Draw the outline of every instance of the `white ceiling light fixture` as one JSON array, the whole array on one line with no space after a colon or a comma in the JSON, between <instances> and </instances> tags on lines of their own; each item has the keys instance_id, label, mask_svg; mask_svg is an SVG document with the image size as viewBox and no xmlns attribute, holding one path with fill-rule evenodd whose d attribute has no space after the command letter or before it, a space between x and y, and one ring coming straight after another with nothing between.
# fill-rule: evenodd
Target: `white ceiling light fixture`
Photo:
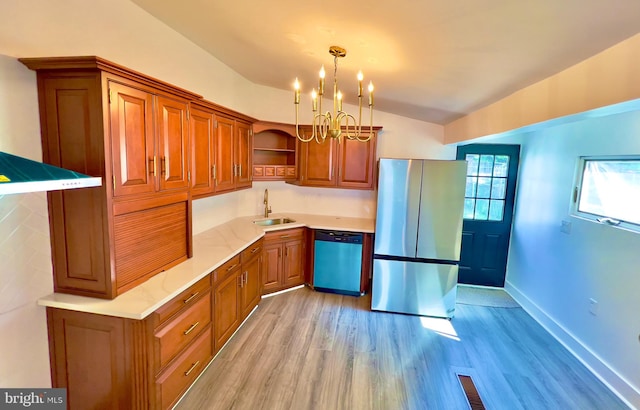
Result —
<instances>
[{"instance_id":1,"label":"white ceiling light fixture","mask_svg":"<svg viewBox=\"0 0 640 410\"><path fill-rule=\"evenodd\" d=\"M323 65L320 71L318 90L313 89L311 94L313 118L311 135L306 136L304 131L300 134L299 123L300 84L297 77L294 84L294 97L296 128L296 134L298 139L303 142L309 142L313 140L321 144L327 137L339 139L343 135L348 139L366 142L371 139L373 128L373 85L371 81L368 87L369 95L368 100L370 123L368 132L362 133L362 84L363 78L362 71L358 72L358 115L357 122L354 116L343 111L343 93L338 89L337 74L337 60L346 56L346 50L338 46L331 46L329 52L334 58L333 111L322 112L322 100L324 93L325 72Z\"/></svg>"}]
</instances>

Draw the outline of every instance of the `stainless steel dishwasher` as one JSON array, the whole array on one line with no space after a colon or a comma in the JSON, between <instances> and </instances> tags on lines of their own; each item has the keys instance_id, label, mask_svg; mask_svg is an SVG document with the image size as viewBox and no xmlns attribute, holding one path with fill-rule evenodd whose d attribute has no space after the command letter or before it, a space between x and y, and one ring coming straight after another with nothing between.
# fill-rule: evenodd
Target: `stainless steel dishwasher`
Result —
<instances>
[{"instance_id":1,"label":"stainless steel dishwasher","mask_svg":"<svg viewBox=\"0 0 640 410\"><path fill-rule=\"evenodd\" d=\"M314 245L314 272L313 285L315 290L319 291L356 296L360 296L362 257L362 249L363 237L362 233L321 230L316 230Z\"/></svg>"}]
</instances>

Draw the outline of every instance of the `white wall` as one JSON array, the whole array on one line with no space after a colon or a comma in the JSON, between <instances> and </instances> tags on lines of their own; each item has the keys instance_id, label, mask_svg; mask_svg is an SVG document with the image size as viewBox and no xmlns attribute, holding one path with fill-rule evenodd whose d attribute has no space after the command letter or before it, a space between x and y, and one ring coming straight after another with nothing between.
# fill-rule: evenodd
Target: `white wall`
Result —
<instances>
[{"instance_id":1,"label":"white wall","mask_svg":"<svg viewBox=\"0 0 640 410\"><path fill-rule=\"evenodd\" d=\"M254 85L202 50L127 0L7 0L2 2L0 17L0 150L39 160L41 155L35 74L16 61L18 57L81 55L96 55L200 94L209 100L263 120L291 122L293 117L291 93ZM0 387L48 387L50 383L44 307L37 306L36 299L51 292L53 288L45 194L38 193L0 196L0 356ZM281 183L257 183L253 189L201 200L194 202L194 231L198 232L240 215L259 214L262 191L268 187L272 193L270 197L275 212L304 212L353 216L373 216L375 212L373 192L366 192L295 187ZM385 127L377 148L381 156L410 157L453 158L453 148L442 146L443 127L383 113L375 113L375 124Z\"/></svg>"},{"instance_id":2,"label":"white wall","mask_svg":"<svg viewBox=\"0 0 640 410\"><path fill-rule=\"evenodd\" d=\"M631 403L640 409L640 293L640 234L576 218L569 215L577 157L588 155L609 155L640 154L640 110L635 102L636 110L603 116L585 114L567 119L561 124L525 132L515 132L509 137L493 139L489 142L522 144L522 148L515 213L505 287L532 315ZM599 303L599 313L593 316L589 311L591 297ZM560 231L562 220L572 223L569 235Z\"/></svg>"}]
</instances>

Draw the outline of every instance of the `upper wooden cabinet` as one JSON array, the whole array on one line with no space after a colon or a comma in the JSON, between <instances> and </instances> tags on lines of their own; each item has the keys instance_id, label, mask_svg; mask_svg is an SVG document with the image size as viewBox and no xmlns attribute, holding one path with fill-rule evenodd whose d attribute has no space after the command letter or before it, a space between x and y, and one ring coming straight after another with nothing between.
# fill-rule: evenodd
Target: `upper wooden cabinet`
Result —
<instances>
[{"instance_id":1,"label":"upper wooden cabinet","mask_svg":"<svg viewBox=\"0 0 640 410\"><path fill-rule=\"evenodd\" d=\"M252 163L252 157L253 137L251 124L240 120L236 120L236 134L234 154L236 165L235 189L252 187L252 171L251 167Z\"/></svg>"},{"instance_id":2,"label":"upper wooden cabinet","mask_svg":"<svg viewBox=\"0 0 640 410\"><path fill-rule=\"evenodd\" d=\"M154 96L150 92L109 80L108 85L114 184L114 196L149 193L160 190L183 189L188 188L188 145L187 100L160 95Z\"/></svg>"},{"instance_id":3,"label":"upper wooden cabinet","mask_svg":"<svg viewBox=\"0 0 640 410\"><path fill-rule=\"evenodd\" d=\"M299 144L300 160L300 179L295 183L305 186L330 187L373 190L375 186L375 172L377 133L382 127L374 127L373 136L368 142L360 142L356 140L350 140L343 137L339 140L331 139L319 144L314 141Z\"/></svg>"},{"instance_id":4,"label":"upper wooden cabinet","mask_svg":"<svg viewBox=\"0 0 640 410\"><path fill-rule=\"evenodd\" d=\"M261 121L253 124L254 141L253 156L253 178L256 180L295 180L297 177L298 153L297 148L298 144L294 125Z\"/></svg>"},{"instance_id":5,"label":"upper wooden cabinet","mask_svg":"<svg viewBox=\"0 0 640 410\"><path fill-rule=\"evenodd\" d=\"M37 72L42 141L44 162L103 179L103 187L48 192L48 196L55 291L104 298L113 298L158 273L187 259L191 254L191 207L188 176L189 164L188 101L201 98L194 94L97 57L62 57L52 58L20 59L22 63Z\"/></svg>"},{"instance_id":6,"label":"upper wooden cabinet","mask_svg":"<svg viewBox=\"0 0 640 410\"><path fill-rule=\"evenodd\" d=\"M196 198L251 187L252 183L251 172L252 148L251 118L227 110L221 111L222 107L206 101L191 102L191 172L192 176L191 187L191 194Z\"/></svg>"},{"instance_id":7,"label":"upper wooden cabinet","mask_svg":"<svg viewBox=\"0 0 640 410\"><path fill-rule=\"evenodd\" d=\"M214 179L216 171L215 166L215 139L213 138L214 124L214 113L210 110L192 103L190 109L190 137L191 159L191 193L193 197L210 194L213 193L215 188Z\"/></svg>"}]
</instances>

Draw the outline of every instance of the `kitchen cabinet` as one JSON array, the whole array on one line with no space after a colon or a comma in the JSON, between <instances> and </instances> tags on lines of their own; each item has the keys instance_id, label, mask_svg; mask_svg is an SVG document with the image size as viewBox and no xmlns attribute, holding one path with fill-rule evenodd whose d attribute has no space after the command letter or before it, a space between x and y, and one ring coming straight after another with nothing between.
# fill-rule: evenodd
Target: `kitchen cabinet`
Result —
<instances>
[{"instance_id":1,"label":"kitchen cabinet","mask_svg":"<svg viewBox=\"0 0 640 410\"><path fill-rule=\"evenodd\" d=\"M196 104L192 102L190 108L190 137L191 159L191 194L194 198L215 193L215 141L213 137L214 133L214 112L208 108Z\"/></svg>"},{"instance_id":2,"label":"kitchen cabinet","mask_svg":"<svg viewBox=\"0 0 640 410\"><path fill-rule=\"evenodd\" d=\"M47 319L49 335L52 386L67 389L68 407L72 409L87 408L166 409L171 408L213 358L210 279L209 274L145 319L137 320L52 308L47 308Z\"/></svg>"},{"instance_id":3,"label":"kitchen cabinet","mask_svg":"<svg viewBox=\"0 0 640 410\"><path fill-rule=\"evenodd\" d=\"M24 64L37 72L41 130L44 162L89 175L102 177L103 187L47 192L49 214L55 291L111 299L160 272L185 260L192 255L191 232L191 203L189 193L189 168L187 102L200 96L97 57L59 57L51 58L19 59Z\"/></svg>"},{"instance_id":4,"label":"kitchen cabinet","mask_svg":"<svg viewBox=\"0 0 640 410\"><path fill-rule=\"evenodd\" d=\"M214 271L214 313L215 323L214 340L215 352L219 351L234 333L242 322L259 302L261 297L261 276L262 240L258 240L248 247L245 251L231 259Z\"/></svg>"},{"instance_id":5,"label":"kitchen cabinet","mask_svg":"<svg viewBox=\"0 0 640 410\"><path fill-rule=\"evenodd\" d=\"M240 259L239 254L214 271L214 318L215 322L214 333L214 343L215 351L219 351L239 326L241 321L241 310L240 301L241 297L240 288L241 272Z\"/></svg>"},{"instance_id":6,"label":"kitchen cabinet","mask_svg":"<svg viewBox=\"0 0 640 410\"><path fill-rule=\"evenodd\" d=\"M294 125L261 121L253 124L254 143L253 146L253 176L254 180L295 180L297 177L297 172L298 156L297 151L298 141L296 137Z\"/></svg>"},{"instance_id":7,"label":"kitchen cabinet","mask_svg":"<svg viewBox=\"0 0 640 410\"><path fill-rule=\"evenodd\" d=\"M191 193L194 198L198 198L250 187L252 186L251 168L252 154L251 156L252 139L251 122L256 121L251 118L216 105L207 101L191 102L191 170L192 176Z\"/></svg>"},{"instance_id":8,"label":"kitchen cabinet","mask_svg":"<svg viewBox=\"0 0 640 410\"><path fill-rule=\"evenodd\" d=\"M187 119L188 103L186 99L173 98L163 95L155 95L147 91L109 79L108 84L113 170L114 197L137 194L152 193L156 191L188 188L188 124ZM156 112L152 112L155 104Z\"/></svg>"},{"instance_id":9,"label":"kitchen cabinet","mask_svg":"<svg viewBox=\"0 0 640 410\"><path fill-rule=\"evenodd\" d=\"M295 183L305 186L330 187L373 190L375 186L375 172L377 133L382 127L374 127L373 136L368 142L360 142L356 140L349 140L343 136L338 140L329 138L320 144L313 141L306 143L300 143L300 179ZM308 125L305 133L309 134Z\"/></svg>"},{"instance_id":10,"label":"kitchen cabinet","mask_svg":"<svg viewBox=\"0 0 640 410\"><path fill-rule=\"evenodd\" d=\"M244 188L251 187L252 183L251 174L251 149L252 145L251 138L251 128L249 123L224 115L215 115L215 128L214 141L215 139L216 192L229 191Z\"/></svg>"},{"instance_id":11,"label":"kitchen cabinet","mask_svg":"<svg viewBox=\"0 0 640 410\"><path fill-rule=\"evenodd\" d=\"M305 275L306 257L305 253L306 247L306 228L294 228L292 229L282 230L266 233L264 240L262 281L262 290L263 294L271 293L295 286L303 284L305 280Z\"/></svg>"},{"instance_id":12,"label":"kitchen cabinet","mask_svg":"<svg viewBox=\"0 0 640 410\"><path fill-rule=\"evenodd\" d=\"M247 248L241 255L242 268L241 283L241 297L242 315L243 319L247 317L259 303L261 299L262 289L261 275L262 265L263 240L259 240Z\"/></svg>"}]
</instances>

